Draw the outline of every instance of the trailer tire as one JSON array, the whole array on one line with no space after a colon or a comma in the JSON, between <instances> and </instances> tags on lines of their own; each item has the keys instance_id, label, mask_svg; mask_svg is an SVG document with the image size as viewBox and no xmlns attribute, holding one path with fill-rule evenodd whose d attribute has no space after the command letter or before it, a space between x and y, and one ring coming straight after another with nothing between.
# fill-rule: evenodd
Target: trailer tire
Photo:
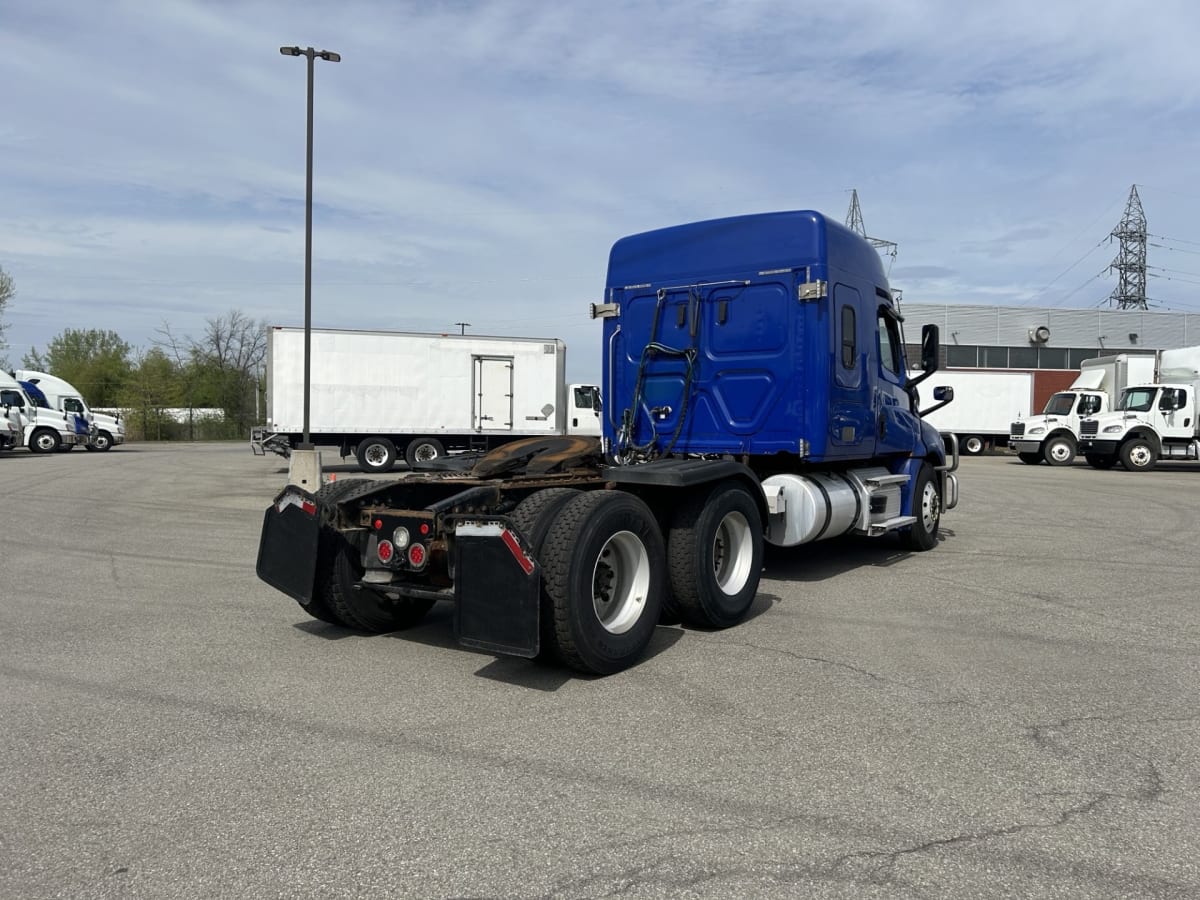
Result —
<instances>
[{"instance_id":1,"label":"trailer tire","mask_svg":"<svg viewBox=\"0 0 1200 900\"><path fill-rule=\"evenodd\" d=\"M1085 454L1085 458L1088 465L1094 468L1102 470L1112 469L1119 460L1114 456L1105 456L1097 454Z\"/></svg>"},{"instance_id":2,"label":"trailer tire","mask_svg":"<svg viewBox=\"0 0 1200 900\"><path fill-rule=\"evenodd\" d=\"M546 538L556 517L564 505L583 492L573 488L550 488L538 491L521 502L509 517L526 542L535 559L541 560ZM542 585L539 614L541 657L558 657L558 653L553 602Z\"/></svg>"},{"instance_id":3,"label":"trailer tire","mask_svg":"<svg viewBox=\"0 0 1200 900\"><path fill-rule=\"evenodd\" d=\"M626 669L640 659L657 626L667 585L665 548L662 535L651 509L639 498L626 492L597 490L585 493L568 501L553 521L545 545L542 582L552 605L558 655L566 665L585 673L606 675Z\"/></svg>"},{"instance_id":4,"label":"trailer tire","mask_svg":"<svg viewBox=\"0 0 1200 900\"><path fill-rule=\"evenodd\" d=\"M1057 434L1050 437L1044 444L1043 453L1045 460L1049 466L1068 466L1074 461L1076 454L1076 443L1070 435L1064 434Z\"/></svg>"},{"instance_id":5,"label":"trailer tire","mask_svg":"<svg viewBox=\"0 0 1200 900\"><path fill-rule=\"evenodd\" d=\"M369 473L384 473L391 470L396 460L396 450L394 444L387 438L373 436L366 438L360 442L355 452L356 460L361 471Z\"/></svg>"},{"instance_id":6,"label":"trailer tire","mask_svg":"<svg viewBox=\"0 0 1200 900\"><path fill-rule=\"evenodd\" d=\"M942 507L942 499L939 481L933 468L927 463L923 463L918 472L913 491L912 515L916 516L917 521L900 534L905 548L914 551L926 551L932 549L937 544Z\"/></svg>"},{"instance_id":7,"label":"trailer tire","mask_svg":"<svg viewBox=\"0 0 1200 900\"><path fill-rule=\"evenodd\" d=\"M725 628L735 625L744 618L755 598L761 574L764 538L760 513L754 499L742 485L735 482L722 482L707 493L694 496L683 504L672 516L667 545L667 555L672 596L685 622L700 627Z\"/></svg>"},{"instance_id":8,"label":"trailer tire","mask_svg":"<svg viewBox=\"0 0 1200 900\"><path fill-rule=\"evenodd\" d=\"M445 456L445 450L441 442L433 438L416 438L408 444L405 454L405 461L412 469L422 464L432 462Z\"/></svg>"},{"instance_id":9,"label":"trailer tire","mask_svg":"<svg viewBox=\"0 0 1200 900\"><path fill-rule=\"evenodd\" d=\"M1030 465L1037 465L1041 463L1043 459L1041 453L1035 452L1017 452L1018 459L1023 463Z\"/></svg>"},{"instance_id":10,"label":"trailer tire","mask_svg":"<svg viewBox=\"0 0 1200 900\"><path fill-rule=\"evenodd\" d=\"M1139 471L1147 471L1154 468L1157 458L1157 453L1153 445L1147 438L1135 437L1124 442L1119 450L1120 461L1125 469L1132 472Z\"/></svg>"},{"instance_id":11,"label":"trailer tire","mask_svg":"<svg viewBox=\"0 0 1200 900\"><path fill-rule=\"evenodd\" d=\"M29 443L29 449L35 453L46 453L56 451L61 444L61 440L58 434L54 430L47 428L39 428L31 435Z\"/></svg>"},{"instance_id":12,"label":"trailer tire","mask_svg":"<svg viewBox=\"0 0 1200 900\"><path fill-rule=\"evenodd\" d=\"M986 447L985 441L981 437L974 435L966 435L962 442L962 447L964 455L981 455Z\"/></svg>"}]
</instances>

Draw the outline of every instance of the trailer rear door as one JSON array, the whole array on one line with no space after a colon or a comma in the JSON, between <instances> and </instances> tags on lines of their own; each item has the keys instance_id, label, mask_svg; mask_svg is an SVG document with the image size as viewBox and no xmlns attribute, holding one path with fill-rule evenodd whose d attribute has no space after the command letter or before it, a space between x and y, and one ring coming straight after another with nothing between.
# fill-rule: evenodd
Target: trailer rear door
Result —
<instances>
[{"instance_id":1,"label":"trailer rear door","mask_svg":"<svg viewBox=\"0 0 1200 900\"><path fill-rule=\"evenodd\" d=\"M473 356L474 368L473 426L476 431L511 431L513 427L513 357Z\"/></svg>"}]
</instances>

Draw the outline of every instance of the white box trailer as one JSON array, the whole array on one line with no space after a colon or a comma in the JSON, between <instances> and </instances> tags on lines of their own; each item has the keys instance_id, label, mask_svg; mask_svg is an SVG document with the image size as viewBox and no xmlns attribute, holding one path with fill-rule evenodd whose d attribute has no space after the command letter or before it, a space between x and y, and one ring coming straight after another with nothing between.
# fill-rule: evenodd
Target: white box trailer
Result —
<instances>
[{"instance_id":1,"label":"white box trailer","mask_svg":"<svg viewBox=\"0 0 1200 900\"><path fill-rule=\"evenodd\" d=\"M924 417L940 431L957 435L961 452L972 455L979 454L990 447L1007 443L1013 418L1029 416L1033 402L1034 374L1027 371L962 370L940 370L928 383L930 387L949 386L954 389L954 401ZM930 402L923 400L921 405L928 406Z\"/></svg>"},{"instance_id":2,"label":"white box trailer","mask_svg":"<svg viewBox=\"0 0 1200 900\"><path fill-rule=\"evenodd\" d=\"M487 450L518 438L570 434L599 435L599 394L595 385L568 385L565 381L565 344L559 339L324 329L311 329L309 432L312 445L336 447L343 457L353 454L364 472L388 472L401 455L409 464L429 462L451 451ZM266 333L266 424L253 431L250 443L257 454L270 450L286 455L302 443L304 427L304 329L274 325Z\"/></svg>"}]
</instances>

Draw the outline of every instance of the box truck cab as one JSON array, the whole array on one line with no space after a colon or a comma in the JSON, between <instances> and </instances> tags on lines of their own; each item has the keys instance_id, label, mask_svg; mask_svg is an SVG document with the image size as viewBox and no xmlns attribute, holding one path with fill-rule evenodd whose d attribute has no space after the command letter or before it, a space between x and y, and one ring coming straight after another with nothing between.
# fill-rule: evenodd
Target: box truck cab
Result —
<instances>
[{"instance_id":1,"label":"box truck cab","mask_svg":"<svg viewBox=\"0 0 1200 900\"><path fill-rule=\"evenodd\" d=\"M1110 468L1118 462L1128 471L1144 471L1153 468L1158 459L1200 460L1200 423L1197 419L1197 393L1200 389L1200 346L1160 352L1158 382L1133 385L1125 389L1115 411L1082 420L1080 447L1089 463L1096 468Z\"/></svg>"},{"instance_id":2,"label":"box truck cab","mask_svg":"<svg viewBox=\"0 0 1200 900\"><path fill-rule=\"evenodd\" d=\"M39 405L15 377L0 370L0 407L5 409L7 417L16 422L20 429L20 443L36 453L51 452L87 443L87 434L78 434L73 415L62 411Z\"/></svg>"},{"instance_id":3,"label":"box truck cab","mask_svg":"<svg viewBox=\"0 0 1200 900\"><path fill-rule=\"evenodd\" d=\"M1156 360L1153 355L1122 354L1085 360L1081 363L1079 376L1067 390L1058 392L1050 397L1042 413L1012 423L1009 443L1023 463L1035 465L1043 461L1053 466L1068 465L1076 458L1080 437L1080 422L1085 418L1109 413L1127 385L1153 380Z\"/></svg>"},{"instance_id":4,"label":"box truck cab","mask_svg":"<svg viewBox=\"0 0 1200 900\"><path fill-rule=\"evenodd\" d=\"M95 433L85 445L88 450L106 451L125 441L125 428L119 417L91 410L81 394L71 383L50 374L32 370L18 370L13 374L19 379L36 386L46 398L50 408L81 415L89 425L95 425Z\"/></svg>"}]
</instances>

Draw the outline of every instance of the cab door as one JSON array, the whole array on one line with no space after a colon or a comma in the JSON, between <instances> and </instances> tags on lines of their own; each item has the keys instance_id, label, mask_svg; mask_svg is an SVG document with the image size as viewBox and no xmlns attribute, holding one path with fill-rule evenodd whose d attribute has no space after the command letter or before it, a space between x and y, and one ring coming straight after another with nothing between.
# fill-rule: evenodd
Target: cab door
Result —
<instances>
[{"instance_id":1,"label":"cab door","mask_svg":"<svg viewBox=\"0 0 1200 900\"><path fill-rule=\"evenodd\" d=\"M874 377L874 404L876 435L876 455L895 453L910 453L916 447L920 423L911 408L911 399L905 387L904 354L899 319L889 305L880 305L877 310L876 327L877 356Z\"/></svg>"}]
</instances>

